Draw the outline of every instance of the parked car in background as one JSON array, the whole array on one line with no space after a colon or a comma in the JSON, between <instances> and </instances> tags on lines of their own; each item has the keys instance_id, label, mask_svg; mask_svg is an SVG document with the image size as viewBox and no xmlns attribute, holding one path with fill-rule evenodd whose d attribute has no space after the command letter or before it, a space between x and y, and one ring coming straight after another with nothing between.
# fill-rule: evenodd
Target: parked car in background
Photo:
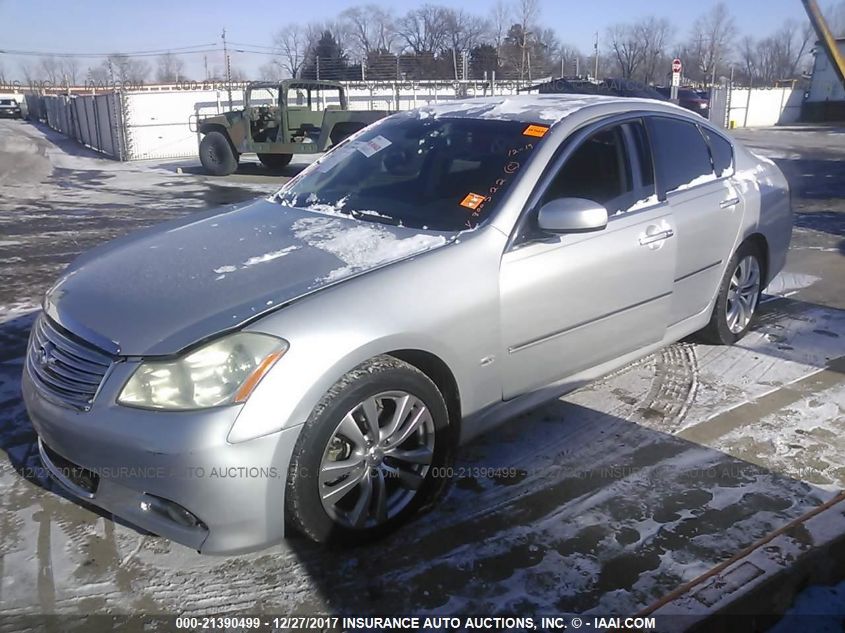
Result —
<instances>
[{"instance_id":1,"label":"parked car in background","mask_svg":"<svg viewBox=\"0 0 845 633\"><path fill-rule=\"evenodd\" d=\"M386 111L348 109L345 88L338 82L298 79L279 82L259 82L248 84L244 94L244 108L197 120L197 128L202 137L199 148L200 161L207 172L213 175L227 175L236 171L241 154L256 153L260 161L270 169L278 170L288 165L294 154L310 154L323 152L360 129L386 115Z\"/></svg>"},{"instance_id":2,"label":"parked car in background","mask_svg":"<svg viewBox=\"0 0 845 633\"><path fill-rule=\"evenodd\" d=\"M634 80L619 78L607 78L600 81L576 78L559 78L518 89L520 93L559 94L580 94L643 98L659 100L667 99L650 86Z\"/></svg>"},{"instance_id":3,"label":"parked car in background","mask_svg":"<svg viewBox=\"0 0 845 633\"><path fill-rule=\"evenodd\" d=\"M678 88L678 105L684 108L701 115L705 118L709 118L709 97L705 98L697 91L687 88ZM671 88L667 87L657 87L656 90L663 96L668 99L671 93Z\"/></svg>"},{"instance_id":4,"label":"parked car in background","mask_svg":"<svg viewBox=\"0 0 845 633\"><path fill-rule=\"evenodd\" d=\"M20 105L15 98L2 98L0 101L0 117L18 119L22 118L22 113Z\"/></svg>"},{"instance_id":5,"label":"parked car in background","mask_svg":"<svg viewBox=\"0 0 845 633\"><path fill-rule=\"evenodd\" d=\"M29 342L21 388L45 468L68 492L150 531L206 553L252 550L282 540L287 524L315 541L351 542L372 539L400 526L442 490L457 445L526 410L696 332L713 344L733 344L749 331L761 291L783 267L793 224L787 180L773 162L757 157L710 123L672 104L652 100L578 95L528 95L449 102L388 116L347 139L288 182L275 196L192 215L102 245L74 261L47 293Z\"/></svg>"}]
</instances>

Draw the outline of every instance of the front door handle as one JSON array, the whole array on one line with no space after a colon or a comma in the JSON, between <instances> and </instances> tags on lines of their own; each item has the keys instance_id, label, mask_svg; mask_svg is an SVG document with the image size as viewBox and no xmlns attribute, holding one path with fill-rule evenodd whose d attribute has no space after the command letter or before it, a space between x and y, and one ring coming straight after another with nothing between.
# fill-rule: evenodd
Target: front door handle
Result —
<instances>
[{"instance_id":1,"label":"front door handle","mask_svg":"<svg viewBox=\"0 0 845 633\"><path fill-rule=\"evenodd\" d=\"M656 244L674 236L674 231L671 229L666 229L655 233L648 233L644 234L639 237L639 244L642 246L647 246Z\"/></svg>"},{"instance_id":2,"label":"front door handle","mask_svg":"<svg viewBox=\"0 0 845 633\"><path fill-rule=\"evenodd\" d=\"M739 204L740 200L738 197L735 197L730 199L725 200L720 203L720 208L724 209L733 207Z\"/></svg>"}]
</instances>

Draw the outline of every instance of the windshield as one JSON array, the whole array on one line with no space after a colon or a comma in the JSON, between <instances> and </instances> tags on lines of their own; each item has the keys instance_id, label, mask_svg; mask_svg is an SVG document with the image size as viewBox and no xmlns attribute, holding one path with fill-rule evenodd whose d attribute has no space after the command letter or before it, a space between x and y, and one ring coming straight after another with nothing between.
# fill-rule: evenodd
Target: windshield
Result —
<instances>
[{"instance_id":1,"label":"windshield","mask_svg":"<svg viewBox=\"0 0 845 633\"><path fill-rule=\"evenodd\" d=\"M9 99L0 99L0 105L8 106L12 105L16 105L16 101Z\"/></svg>"},{"instance_id":2,"label":"windshield","mask_svg":"<svg viewBox=\"0 0 845 633\"><path fill-rule=\"evenodd\" d=\"M475 228L490 216L548 128L544 125L497 120L423 117L413 112L393 116L370 127L353 140L342 143L287 184L277 195L277 200L282 204L330 214L347 214L361 219L430 230L455 231Z\"/></svg>"}]
</instances>

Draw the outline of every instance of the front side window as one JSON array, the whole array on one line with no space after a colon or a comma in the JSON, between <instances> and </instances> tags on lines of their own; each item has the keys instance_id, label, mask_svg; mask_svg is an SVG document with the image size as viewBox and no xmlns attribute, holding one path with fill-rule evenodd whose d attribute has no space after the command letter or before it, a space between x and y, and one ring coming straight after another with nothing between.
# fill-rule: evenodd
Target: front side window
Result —
<instances>
[{"instance_id":1,"label":"front side window","mask_svg":"<svg viewBox=\"0 0 845 633\"><path fill-rule=\"evenodd\" d=\"M287 184L275 197L281 204L331 214L346 214L365 220L442 231L458 231L474 228L485 221L499 205L540 142L548 126L532 125L523 122L461 118L422 117L413 112L394 115L366 129L362 134L339 145Z\"/></svg>"},{"instance_id":2,"label":"front side window","mask_svg":"<svg viewBox=\"0 0 845 633\"><path fill-rule=\"evenodd\" d=\"M652 161L644 129L640 121L631 121L601 130L589 137L578 146L551 182L542 199L542 203L561 198L573 197L588 199L603 205L611 216L635 210L656 202ZM637 171L633 170L629 156L636 157Z\"/></svg>"},{"instance_id":3,"label":"front side window","mask_svg":"<svg viewBox=\"0 0 845 633\"><path fill-rule=\"evenodd\" d=\"M543 203L560 198L582 198L591 200L607 207L609 212L615 210L626 193L632 191L632 179L627 159L622 128L617 126L599 132L585 140L573 153L560 170L543 196Z\"/></svg>"},{"instance_id":4,"label":"front side window","mask_svg":"<svg viewBox=\"0 0 845 633\"><path fill-rule=\"evenodd\" d=\"M648 122L650 138L660 177L660 186L666 193L688 188L715 178L707 144L695 124L683 120L658 117L651 117Z\"/></svg>"}]
</instances>

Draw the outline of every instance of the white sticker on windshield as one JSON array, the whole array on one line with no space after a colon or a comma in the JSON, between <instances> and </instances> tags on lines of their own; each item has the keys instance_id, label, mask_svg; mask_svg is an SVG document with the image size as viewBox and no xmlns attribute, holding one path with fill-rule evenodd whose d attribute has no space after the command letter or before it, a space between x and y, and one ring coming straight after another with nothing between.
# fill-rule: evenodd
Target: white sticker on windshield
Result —
<instances>
[{"instance_id":1,"label":"white sticker on windshield","mask_svg":"<svg viewBox=\"0 0 845 633\"><path fill-rule=\"evenodd\" d=\"M349 155L355 151L354 143L336 149L324 157L317 166L317 172L327 172L331 170L344 159Z\"/></svg>"},{"instance_id":2,"label":"white sticker on windshield","mask_svg":"<svg viewBox=\"0 0 845 633\"><path fill-rule=\"evenodd\" d=\"M391 145L391 141L380 135L379 135L368 141L364 142L360 141L356 143L356 149L368 158L385 148Z\"/></svg>"}]
</instances>

